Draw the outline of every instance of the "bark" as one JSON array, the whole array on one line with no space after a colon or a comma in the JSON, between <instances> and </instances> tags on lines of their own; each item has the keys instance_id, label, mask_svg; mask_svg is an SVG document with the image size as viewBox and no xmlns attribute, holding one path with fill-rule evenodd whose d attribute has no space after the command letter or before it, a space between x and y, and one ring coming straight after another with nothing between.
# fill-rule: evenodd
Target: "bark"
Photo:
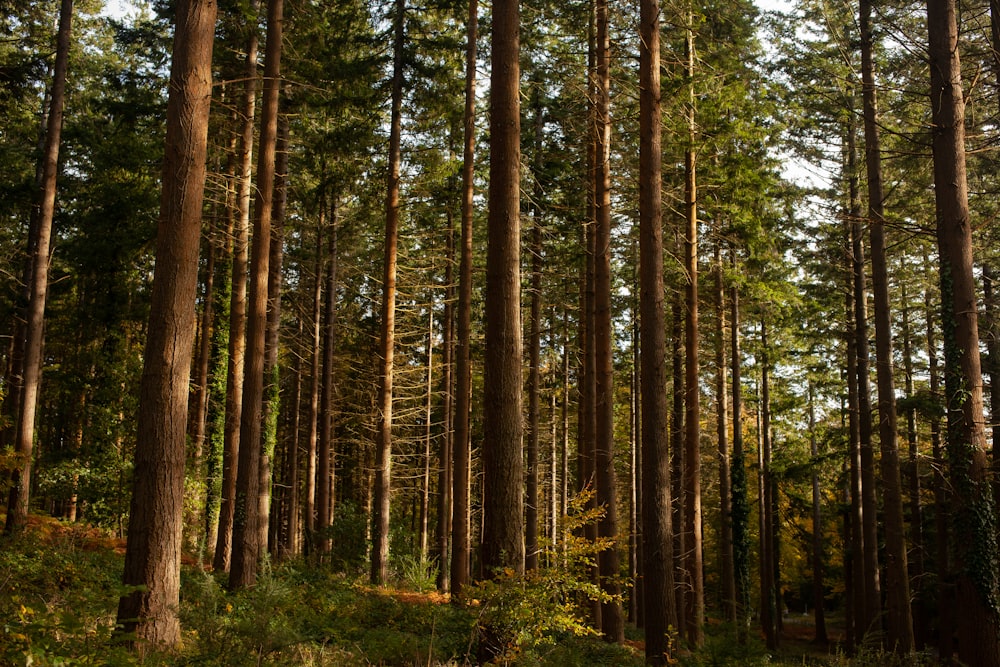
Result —
<instances>
[{"instance_id":1,"label":"bark","mask_svg":"<svg viewBox=\"0 0 1000 667\"><path fill-rule=\"evenodd\" d=\"M191 383L193 389L189 406L189 429L192 453L191 468L197 476L202 477L209 395L209 378L210 358L213 338L214 288L216 253L215 245L210 233L206 241L207 255L203 294L203 306L199 324L194 367L194 376Z\"/></svg>"},{"instance_id":2,"label":"bark","mask_svg":"<svg viewBox=\"0 0 1000 667\"><path fill-rule=\"evenodd\" d=\"M221 502L216 546L213 559L213 568L220 572L229 570L232 550L232 535L236 493L236 478L238 465L245 356L248 260L251 202L253 187L252 181L254 124L257 77L258 32L256 26L256 19L259 2L254 0L248 26L247 55L242 106L242 132L240 140L239 179L237 198L238 213L236 218L233 242L232 285L230 300L230 329L228 351Z\"/></svg>"},{"instance_id":3,"label":"bark","mask_svg":"<svg viewBox=\"0 0 1000 667\"><path fill-rule=\"evenodd\" d=\"M611 185L610 162L610 44L607 0L597 0L595 6L597 22L596 79L597 84L596 107L595 204L594 341L595 345L596 477L596 501L605 510L598 524L598 536L612 540L611 546L597 554L601 588L616 599L602 603L601 630L606 640L618 643L624 643L624 618L620 603L619 564L616 478L614 466L614 415L613 336L611 306Z\"/></svg>"},{"instance_id":4,"label":"bark","mask_svg":"<svg viewBox=\"0 0 1000 667\"><path fill-rule=\"evenodd\" d=\"M739 288L734 284L730 287L731 329L732 401L733 444L731 468L732 483L733 565L737 611L737 636L740 644L746 644L749 632L750 610L750 565L749 506L742 424L742 369L739 328ZM732 262L735 266L736 260L734 252Z\"/></svg>"},{"instance_id":5,"label":"bark","mask_svg":"<svg viewBox=\"0 0 1000 667\"><path fill-rule=\"evenodd\" d=\"M856 130L852 119L848 129L846 167L849 184L849 206L845 221L845 274L846 278L845 301L845 343L847 363L849 445L848 449L850 490L850 519L851 523L850 558L852 581L852 608L854 649L860 647L868 630L865 577L862 487L861 434L861 412L859 400L858 367L858 349L856 344L855 321L856 277L853 261L853 240L855 221L860 215L860 200L856 163Z\"/></svg>"},{"instance_id":6,"label":"bark","mask_svg":"<svg viewBox=\"0 0 1000 667\"><path fill-rule=\"evenodd\" d=\"M541 276L542 228L541 213L538 203L542 195L539 182L540 170L541 135L543 127L542 111L538 91L540 84L536 82L533 94L534 132L533 168L535 172L535 189L531 207L532 221L531 243L529 253L531 257L530 318L528 337L529 354L528 407L527 423L528 433L526 452L527 457L525 537L525 569L530 570L538 568L539 478L538 470L539 460L540 396L541 387L540 364L541 327Z\"/></svg>"},{"instance_id":7,"label":"bark","mask_svg":"<svg viewBox=\"0 0 1000 667\"><path fill-rule=\"evenodd\" d=\"M429 554L429 523L432 445L433 441L433 373L434 304L432 296L428 308L428 324L425 354L427 362L426 372L424 417L425 421L424 446L424 453L423 457L424 467L421 483L421 500L419 524L419 534L420 556L421 562L426 562Z\"/></svg>"},{"instance_id":8,"label":"bark","mask_svg":"<svg viewBox=\"0 0 1000 667\"><path fill-rule=\"evenodd\" d=\"M520 160L519 77L519 3L515 0L494 2L493 18L490 117L490 163L488 231L484 385L484 439L482 453L483 483L483 526L481 557L484 576L493 577L507 567L521 573L524 568L524 537L522 489L522 410L520 286L519 258L520 254L519 186ZM484 640L484 649L488 652L497 648Z\"/></svg>"},{"instance_id":9,"label":"bark","mask_svg":"<svg viewBox=\"0 0 1000 667\"><path fill-rule=\"evenodd\" d=\"M922 516L918 442L916 421L917 413L916 407L912 405L906 409L908 456L906 465L910 531L910 539L912 547L912 557L908 561L908 574L912 593L911 610L914 634L914 648L919 651L924 649L926 633L927 634L924 592L924 540ZM914 395L914 376L912 334L909 317L910 308L905 281L901 286L901 297L903 304L901 316L905 385L905 397L910 400Z\"/></svg>"},{"instance_id":10,"label":"bark","mask_svg":"<svg viewBox=\"0 0 1000 667\"><path fill-rule=\"evenodd\" d=\"M876 365L878 396L881 486L885 541L884 556L885 562L887 647L894 652L905 654L913 651L913 636L900 474L892 351L892 337L885 226L883 203L884 199L878 115L877 95L874 81L873 44L871 25L872 0L860 0L860 21L866 166L868 185L868 218L870 230L876 349Z\"/></svg>"},{"instance_id":11,"label":"bark","mask_svg":"<svg viewBox=\"0 0 1000 667\"><path fill-rule=\"evenodd\" d=\"M335 481L333 430L334 397L336 389L333 370L337 331L337 310L336 301L338 264L337 259L338 203L335 195L330 205L330 216L328 232L327 265L322 333L322 364L319 368L318 407L316 415L318 435L315 491L316 505L316 548L321 553L329 552L332 546L328 533L333 516Z\"/></svg>"},{"instance_id":12,"label":"bark","mask_svg":"<svg viewBox=\"0 0 1000 667\"><path fill-rule=\"evenodd\" d=\"M122 583L131 590L119 600L116 626L141 651L180 644L180 629L178 617L185 447L188 389L195 322L194 304L197 287L199 246L206 165L208 123L212 81L211 62L217 5L211 0L182 0L178 4L167 112L167 128L154 277L148 330L140 388L133 490Z\"/></svg>"},{"instance_id":13,"label":"bark","mask_svg":"<svg viewBox=\"0 0 1000 667\"><path fill-rule=\"evenodd\" d=\"M761 324L761 344L760 421L759 436L761 445L759 455L760 540L761 602L761 622L767 647L772 650L777 648L779 642L777 617L780 613L779 587L775 577L777 559L774 510L775 506L775 485L771 468L770 387L770 366L766 324L762 319Z\"/></svg>"},{"instance_id":14,"label":"bark","mask_svg":"<svg viewBox=\"0 0 1000 667\"><path fill-rule=\"evenodd\" d=\"M700 451L699 333L698 328L699 313L698 302L698 235L696 167L697 157L694 144L696 137L693 76L695 54L693 29L687 30L687 74L689 85L689 95L687 115L689 144L685 154L685 206L686 210L685 265L687 274L685 326L685 374L684 387L685 421L683 481L684 488L683 529L685 540L683 559L689 585L686 598L685 633L690 644L698 648L704 641L703 621L705 612L703 570Z\"/></svg>"},{"instance_id":15,"label":"bark","mask_svg":"<svg viewBox=\"0 0 1000 667\"><path fill-rule=\"evenodd\" d=\"M862 621L865 633L870 631L881 632L881 600L879 576L877 520L877 506L874 451L872 441L871 403L867 314L867 295L862 222L859 215L851 219L852 253L854 280L854 316L855 332L854 343L857 355L858 415L859 419L861 488L865 604L866 612Z\"/></svg>"},{"instance_id":16,"label":"bark","mask_svg":"<svg viewBox=\"0 0 1000 667\"><path fill-rule=\"evenodd\" d=\"M248 297L244 378L239 440L241 444L238 460L233 525L233 549L228 588L234 590L251 586L256 582L258 567L266 545L261 543L261 523L264 519L260 499L262 453L261 448L264 388L265 338L266 334L271 231L274 198L281 48L283 25L283 0L268 0L267 31L256 195L254 206L253 236Z\"/></svg>"},{"instance_id":17,"label":"bark","mask_svg":"<svg viewBox=\"0 0 1000 667\"><path fill-rule=\"evenodd\" d=\"M443 397L443 431L438 450L438 483L436 541L437 576L436 584L438 591L447 592L450 588L450 567L449 563L451 542L453 492L452 483L454 437L453 420L454 393L453 388L454 364L454 276L455 248L453 214L449 206L446 251L447 255L445 277L445 299L443 317L443 331L441 393Z\"/></svg>"},{"instance_id":18,"label":"bark","mask_svg":"<svg viewBox=\"0 0 1000 667\"><path fill-rule=\"evenodd\" d=\"M41 379L44 332L44 315L47 297L52 229L55 206L59 155L72 27L73 0L62 0L61 5L50 102L41 162L41 184L28 243L30 275L27 285L27 302L22 342L14 341L21 349L21 377L14 444L17 466L12 472L5 528L6 534L21 533L27 524L31 479L36 416Z\"/></svg>"},{"instance_id":19,"label":"bark","mask_svg":"<svg viewBox=\"0 0 1000 667\"><path fill-rule=\"evenodd\" d=\"M972 667L1000 664L1000 612L998 608L998 570L995 516L984 425L983 386L979 347L978 314L972 255L972 231L969 214L965 154L964 108L955 0L927 0L931 86L933 155L945 352L946 404L948 412L947 447L949 475L952 487L953 567L957 604L955 608L959 659Z\"/></svg>"},{"instance_id":20,"label":"bark","mask_svg":"<svg viewBox=\"0 0 1000 667\"><path fill-rule=\"evenodd\" d=\"M715 285L716 335L715 342L716 384L716 408L718 451L720 511L720 572L722 587L721 596L726 619L732 623L737 623L737 607L733 566L732 512L730 458L728 434L729 420L726 361L725 356L725 293L721 252L721 241L717 241L715 247Z\"/></svg>"},{"instance_id":21,"label":"bark","mask_svg":"<svg viewBox=\"0 0 1000 667\"><path fill-rule=\"evenodd\" d=\"M647 664L664 665L671 663L669 629L678 627L675 594L669 435L669 410L665 388L667 384L667 360L663 272L660 47L659 0L643 0L640 4L640 179L639 183L640 227L640 342L641 424L642 508L643 618L645 629L645 652Z\"/></svg>"},{"instance_id":22,"label":"bark","mask_svg":"<svg viewBox=\"0 0 1000 667\"><path fill-rule=\"evenodd\" d=\"M821 645L829 644L825 618L825 590L823 578L824 562L823 556L822 519L820 484L818 470L818 460L819 452L816 434L814 395L814 389L811 381L808 388L808 408L810 451L813 461L812 482L812 576L815 631L814 642Z\"/></svg>"},{"instance_id":23,"label":"bark","mask_svg":"<svg viewBox=\"0 0 1000 667\"><path fill-rule=\"evenodd\" d=\"M377 402L376 451L374 493L372 512L372 549L370 579L373 584L382 585L387 581L388 572L392 447L394 350L395 342L395 317L397 254L400 196L401 130L401 109L404 72L404 53L406 0L395 0L393 67L391 90L391 108L387 174L386 221L384 248L383 289L379 354L381 362Z\"/></svg>"},{"instance_id":24,"label":"bark","mask_svg":"<svg viewBox=\"0 0 1000 667\"><path fill-rule=\"evenodd\" d=\"M466 54L462 186L459 286L455 347L456 369L453 463L452 556L450 573L452 598L457 601L462 599L463 589L469 582L470 570L470 478L471 359L470 355L471 329L474 173L476 61L478 14L478 0L469 0L468 9Z\"/></svg>"},{"instance_id":25,"label":"bark","mask_svg":"<svg viewBox=\"0 0 1000 667\"><path fill-rule=\"evenodd\" d=\"M672 510L672 525L674 529L674 556L675 584L678 588L675 600L677 608L678 630L685 627L686 610L684 588L688 584L683 562L683 555L685 551L685 538L682 511L684 503L683 471L684 403L683 383L684 379L683 330L684 323L683 312L683 297L679 290L674 295L671 310L671 353L672 393L670 443L670 459ZM675 237L675 250L680 240Z\"/></svg>"}]
</instances>

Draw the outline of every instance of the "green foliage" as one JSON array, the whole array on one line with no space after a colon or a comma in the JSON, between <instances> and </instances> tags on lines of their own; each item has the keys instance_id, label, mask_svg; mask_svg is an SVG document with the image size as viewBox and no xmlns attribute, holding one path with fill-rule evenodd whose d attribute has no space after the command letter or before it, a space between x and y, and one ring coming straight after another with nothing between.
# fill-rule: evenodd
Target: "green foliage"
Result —
<instances>
[{"instance_id":1,"label":"green foliage","mask_svg":"<svg viewBox=\"0 0 1000 667\"><path fill-rule=\"evenodd\" d=\"M586 509L594 491L588 489L570 500L568 513L561 522L561 533L566 536L561 550L549 540L540 540L539 568L523 573L507 568L494 579L482 581L472 587L470 595L479 603L478 620L481 641L490 641L502 649L498 660L513 660L570 636L583 637L599 634L588 623L588 601L610 602L615 599L600 588L591 578L589 569L595 565L597 554L611 546L611 541L603 538L592 542L581 536L583 527L598 520L603 514L603 508Z\"/></svg>"}]
</instances>

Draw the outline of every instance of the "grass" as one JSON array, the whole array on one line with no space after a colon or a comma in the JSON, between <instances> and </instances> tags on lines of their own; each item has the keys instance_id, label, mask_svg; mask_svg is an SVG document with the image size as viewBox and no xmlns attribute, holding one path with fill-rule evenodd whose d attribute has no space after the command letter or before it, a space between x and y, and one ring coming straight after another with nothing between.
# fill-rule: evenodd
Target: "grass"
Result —
<instances>
[{"instance_id":1,"label":"grass","mask_svg":"<svg viewBox=\"0 0 1000 667\"><path fill-rule=\"evenodd\" d=\"M231 594L224 589L224 578L202 570L192 560L183 566L180 613L184 644L175 652L148 655L142 665L177 665L456 666L475 663L477 623L483 607L449 605L447 597L426 589L426 567L418 563L400 573L399 588L378 589L331 569L290 561L265 567L255 588ZM123 563L123 544L92 530L33 515L28 531L19 537L0 537L0 665L137 665L137 656L111 642ZM509 664L553 667L642 666L641 632L631 628L625 647L554 628L524 644ZM710 624L704 649L678 654L676 664L691 667L789 665L825 665L829 667L863 667L886 664L883 656L871 655L852 660L793 645L778 655L769 655L758 642L738 647L731 628Z\"/></svg>"}]
</instances>

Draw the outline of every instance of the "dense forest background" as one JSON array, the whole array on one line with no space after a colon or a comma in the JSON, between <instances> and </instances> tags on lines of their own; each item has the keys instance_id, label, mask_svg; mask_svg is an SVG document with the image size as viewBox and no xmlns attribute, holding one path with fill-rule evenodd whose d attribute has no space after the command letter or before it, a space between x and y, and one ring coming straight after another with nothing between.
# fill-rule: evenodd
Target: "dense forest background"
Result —
<instances>
[{"instance_id":1,"label":"dense forest background","mask_svg":"<svg viewBox=\"0 0 1000 667\"><path fill-rule=\"evenodd\" d=\"M995 283L1000 16L994 3L808 0L767 12L748 2L523 2L247 0L135 2L110 13L101 0L0 2L0 465L7 494L6 533L17 536L36 512L92 526L129 541L117 625L129 642L174 646L181 552L214 570L232 591L253 587L269 563L303 562L385 586L418 572L458 603L533 580L538 600L560 603L567 629L596 628L612 643L645 626L646 660L657 665L704 644L707 618L727 624L735 644L761 637L776 650L789 615L810 615L818 644L990 666L1000 659L1000 582L995 379L1000 371ZM483 615L479 660L504 658L518 642L498 616ZM196 246L179 237L195 214Z\"/></svg>"}]
</instances>

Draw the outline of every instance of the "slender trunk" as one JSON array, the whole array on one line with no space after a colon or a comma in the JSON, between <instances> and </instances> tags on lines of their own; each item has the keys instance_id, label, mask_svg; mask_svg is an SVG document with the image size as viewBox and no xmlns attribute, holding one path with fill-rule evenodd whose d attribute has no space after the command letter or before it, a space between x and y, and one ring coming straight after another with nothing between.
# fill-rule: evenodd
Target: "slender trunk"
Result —
<instances>
[{"instance_id":1,"label":"slender trunk","mask_svg":"<svg viewBox=\"0 0 1000 667\"><path fill-rule=\"evenodd\" d=\"M715 295L716 333L715 342L716 384L716 409L719 471L720 521L720 557L722 585L721 595L726 619L732 623L737 623L736 599L733 562L732 512L730 459L728 433L729 426L727 376L725 353L725 295L721 249L721 242L717 242L714 249L715 271Z\"/></svg>"},{"instance_id":2,"label":"slender trunk","mask_svg":"<svg viewBox=\"0 0 1000 667\"><path fill-rule=\"evenodd\" d=\"M883 203L884 199L876 88L874 83L873 42L871 27L872 0L860 0L860 25L863 90L863 108L868 189L868 221L870 225L872 276L874 307L879 424L881 488L885 545L886 606L887 646L892 651L903 654L913 651L913 635L900 475L892 352L892 336L886 242Z\"/></svg>"},{"instance_id":3,"label":"slender trunk","mask_svg":"<svg viewBox=\"0 0 1000 667\"><path fill-rule=\"evenodd\" d=\"M324 273L323 232L325 227L326 199L322 189L319 199L318 220L316 230L312 322L310 362L310 381L309 404L307 413L308 427L306 446L305 482L303 506L304 551L309 556L316 547L317 509L318 442L320 393L322 384L321 367L323 337L323 297Z\"/></svg>"},{"instance_id":4,"label":"slender trunk","mask_svg":"<svg viewBox=\"0 0 1000 667\"><path fill-rule=\"evenodd\" d=\"M670 443L670 460L672 511L671 524L673 528L674 575L677 592L675 599L678 631L685 626L686 610L686 601L685 587L689 584L683 560L685 551L686 539L683 529L683 517L682 512L685 500L683 483L684 394L683 389L684 375L683 334L684 326L682 293L678 290L675 294L671 306L671 354L672 392ZM675 237L675 246L679 245L679 239Z\"/></svg>"},{"instance_id":5,"label":"slender trunk","mask_svg":"<svg viewBox=\"0 0 1000 667\"><path fill-rule=\"evenodd\" d=\"M233 590L252 586L256 581L258 569L265 545L261 544L260 474L262 461L262 410L264 391L264 366L272 212L275 180L281 47L283 24L283 0L268 0L267 35L265 57L260 139L253 227L253 243L248 298L246 344L242 409L240 419L240 442L233 524L233 550L228 587Z\"/></svg>"},{"instance_id":6,"label":"slender trunk","mask_svg":"<svg viewBox=\"0 0 1000 667\"><path fill-rule=\"evenodd\" d=\"M914 636L914 648L919 651L924 649L926 633L926 620L923 579L925 570L924 557L924 538L922 518L918 441L916 420L917 414L916 407L912 404L906 409L908 456L906 464L910 530L910 539L912 546L912 557L908 561L908 574L913 598L911 602ZM901 315L904 369L905 379L905 397L910 400L914 395L914 377L912 335L909 318L910 308L905 281L901 285L901 297L903 304Z\"/></svg>"},{"instance_id":7,"label":"slender trunk","mask_svg":"<svg viewBox=\"0 0 1000 667\"><path fill-rule=\"evenodd\" d=\"M862 510L864 596L866 609L862 622L865 633L872 631L880 632L881 603L878 554L877 507L874 448L872 442L872 427L867 314L867 294L862 219L858 216L851 219L851 231L854 280L854 341L857 357L858 410L860 443L861 498Z\"/></svg>"},{"instance_id":8,"label":"slender trunk","mask_svg":"<svg viewBox=\"0 0 1000 667\"><path fill-rule=\"evenodd\" d=\"M123 639L143 653L156 648L177 646L181 639L177 610L179 603L181 542L188 385L195 324L193 307L197 288L199 245L206 166L208 125L212 81L211 64L217 6L213 0L182 0L178 4L167 112L166 148L162 172L162 186L155 269L143 370L140 387L133 490L122 583L131 591L120 599L116 625Z\"/></svg>"},{"instance_id":9,"label":"slender trunk","mask_svg":"<svg viewBox=\"0 0 1000 667\"><path fill-rule=\"evenodd\" d=\"M324 315L322 330L322 361L319 371L317 425L318 431L316 477L316 519L315 528L319 536L316 542L317 550L321 553L329 552L332 546L328 532L332 522L334 502L335 478L333 429L334 398L336 390L333 370L337 332L337 250L338 202L335 195L330 205L330 216L328 232L327 265L325 292Z\"/></svg>"},{"instance_id":10,"label":"slender trunk","mask_svg":"<svg viewBox=\"0 0 1000 667\"><path fill-rule=\"evenodd\" d=\"M471 359L470 355L471 331L474 171L476 59L478 0L469 0L467 27L463 152L459 287L455 344L456 376L453 453L452 557L450 572L452 597L456 601L462 599L463 589L470 581L470 470Z\"/></svg>"},{"instance_id":11,"label":"slender trunk","mask_svg":"<svg viewBox=\"0 0 1000 667\"><path fill-rule=\"evenodd\" d=\"M203 470L204 452L209 396L209 375L212 341L214 334L212 325L214 320L214 286L216 257L217 251L210 232L206 241L207 255L203 293L203 306L198 331L193 377L191 383L193 390L189 404L189 429L192 453L190 469L200 478L204 476Z\"/></svg>"},{"instance_id":12,"label":"slender trunk","mask_svg":"<svg viewBox=\"0 0 1000 667\"><path fill-rule=\"evenodd\" d=\"M41 380L42 352L44 337L44 314L47 296L52 228L55 206L59 154L72 26L73 0L61 0L54 72L43 152L41 186L32 227L33 237L28 242L31 269L27 290L28 294L22 350L22 370L14 447L18 465L12 473L5 528L6 534L21 533L27 524L31 479L36 413Z\"/></svg>"},{"instance_id":13,"label":"slender trunk","mask_svg":"<svg viewBox=\"0 0 1000 667\"><path fill-rule=\"evenodd\" d=\"M387 176L386 223L384 246L383 289L379 354L381 364L378 389L377 408L375 479L372 518L372 543L370 579L373 584L384 585L388 577L389 537L391 488L394 359L397 250L400 200L401 126L401 109L404 73L404 57L406 0L395 0L393 63L389 148Z\"/></svg>"},{"instance_id":14,"label":"slender trunk","mask_svg":"<svg viewBox=\"0 0 1000 667\"><path fill-rule=\"evenodd\" d=\"M700 446L699 336L698 327L699 314L698 301L698 237L695 140L696 134L693 75L695 57L693 29L689 27L687 33L687 73L689 88L687 116L689 145L685 153L685 197L687 226L685 240L685 265L687 274L685 330L685 374L684 391L685 413L684 463L683 470L684 490L683 529L685 540L684 561L689 583L686 607L685 630L689 643L697 647L703 643L704 595L702 537ZM689 21L693 19L689 12Z\"/></svg>"},{"instance_id":15,"label":"slender trunk","mask_svg":"<svg viewBox=\"0 0 1000 667\"><path fill-rule=\"evenodd\" d=\"M532 217L532 229L529 253L531 257L530 320L528 336L529 355L528 404L527 426L528 432L526 451L527 458L525 536L525 568L530 571L538 567L539 480L538 469L539 462L538 452L539 444L541 379L540 374L541 319L541 278L542 228L541 211L538 203L542 195L539 183L540 173L541 134L543 129L543 119L538 89L541 84L536 84L533 92L534 130L535 137L533 155L536 187L531 207Z\"/></svg>"},{"instance_id":16,"label":"slender trunk","mask_svg":"<svg viewBox=\"0 0 1000 667\"><path fill-rule=\"evenodd\" d=\"M445 295L443 314L443 328L441 393L443 397L443 427L438 454L438 483L436 541L437 576L436 585L439 591L445 592L450 589L449 562L450 554L451 518L453 499L452 481L453 461L453 395L454 325L453 309L454 297L454 272L455 248L453 214L449 206L446 248Z\"/></svg>"},{"instance_id":17,"label":"slender trunk","mask_svg":"<svg viewBox=\"0 0 1000 667\"><path fill-rule=\"evenodd\" d=\"M850 558L853 596L851 602L855 645L850 648L855 649L860 647L868 630L866 598L864 547L861 457L861 416L858 378L858 349L856 344L855 307L857 277L854 270L853 249L854 222L860 215L860 198L856 162L856 130L852 116L847 132L847 143L845 159L849 193L848 210L845 217L845 275L846 279L845 300L845 342L847 365L849 443L848 448L850 488Z\"/></svg>"},{"instance_id":18,"label":"slender trunk","mask_svg":"<svg viewBox=\"0 0 1000 667\"><path fill-rule=\"evenodd\" d=\"M595 345L596 473L597 503L605 510L598 524L598 536L612 540L611 546L597 554L601 588L611 596L620 596L619 567L618 532L616 478L614 467L614 417L613 336L611 306L611 239L610 110L610 43L607 0L597 0L595 6L597 22L596 61L596 80L597 84L596 107L595 203L594 341ZM624 619L620 603L617 599L602 603L601 630L606 640L620 643L624 642Z\"/></svg>"},{"instance_id":19,"label":"slender trunk","mask_svg":"<svg viewBox=\"0 0 1000 667\"><path fill-rule=\"evenodd\" d=\"M642 515L643 611L646 662L655 665L666 665L670 659L670 629L678 627L674 564L668 403L665 388L667 384L667 362L663 270L660 50L659 0L643 0L640 4L640 179L639 183L640 225L640 347L641 419Z\"/></svg>"},{"instance_id":20,"label":"slender trunk","mask_svg":"<svg viewBox=\"0 0 1000 667\"><path fill-rule=\"evenodd\" d=\"M812 459L812 552L813 598L815 629L814 642L820 645L828 644L828 638L825 617L825 600L823 544L823 533L820 484L818 469L819 463L819 450L816 431L814 387L810 381L808 388L808 408L810 451Z\"/></svg>"},{"instance_id":21,"label":"slender trunk","mask_svg":"<svg viewBox=\"0 0 1000 667\"><path fill-rule=\"evenodd\" d=\"M777 594L778 586L775 576L777 559L774 510L775 506L775 482L771 468L772 454L770 403L770 365L766 323L761 319L761 366L760 423L759 434L760 442L759 463L761 546L761 619L767 647L772 650L777 648L779 642L777 617L780 613L780 599Z\"/></svg>"},{"instance_id":22,"label":"slender trunk","mask_svg":"<svg viewBox=\"0 0 1000 667\"><path fill-rule=\"evenodd\" d=\"M739 644L745 644L748 638L750 617L750 547L749 524L750 510L742 425L742 369L739 328L739 290L734 283L730 288L731 328L732 401L733 447L731 467L732 487L733 570L734 574L737 622L737 633ZM734 251L732 260L735 268L736 260Z\"/></svg>"},{"instance_id":23,"label":"slender trunk","mask_svg":"<svg viewBox=\"0 0 1000 667\"><path fill-rule=\"evenodd\" d=\"M222 485L218 531L213 566L217 572L229 571L232 551L232 537L236 492L236 480L240 445L240 428L243 400L242 393L245 368L247 289L251 201L253 190L252 175L255 104L257 84L257 60L258 46L257 15L260 0L253 0L251 15L247 22L248 30L247 55L242 106L242 130L240 145L237 203L238 210L233 239L232 284L230 303L230 320L223 454Z\"/></svg>"},{"instance_id":24,"label":"slender trunk","mask_svg":"<svg viewBox=\"0 0 1000 667\"><path fill-rule=\"evenodd\" d=\"M956 592L956 619L959 659L973 667L1000 664L1000 611L997 606L998 572L995 512L986 447L976 288L973 272L972 232L968 203L965 151L965 103L962 87L955 0L927 0L930 62L935 193L944 333L946 401L948 419L947 448L952 497L953 563Z\"/></svg>"},{"instance_id":25,"label":"slender trunk","mask_svg":"<svg viewBox=\"0 0 1000 667\"><path fill-rule=\"evenodd\" d=\"M433 373L434 303L432 296L428 308L428 324L425 354L427 362L426 371L424 418L425 418L424 449L423 461L424 465L421 483L421 497L419 534L420 556L421 563L427 562L429 555L429 527L431 468L433 437Z\"/></svg>"}]
</instances>

